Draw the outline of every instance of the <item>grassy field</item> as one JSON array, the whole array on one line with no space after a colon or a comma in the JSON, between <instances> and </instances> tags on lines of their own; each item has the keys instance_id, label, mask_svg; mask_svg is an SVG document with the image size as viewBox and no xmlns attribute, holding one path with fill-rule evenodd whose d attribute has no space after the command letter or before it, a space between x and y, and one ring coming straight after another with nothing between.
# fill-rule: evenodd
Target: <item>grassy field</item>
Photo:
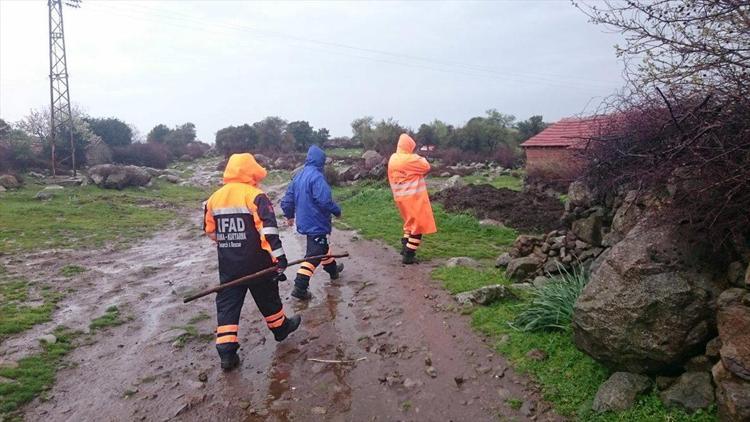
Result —
<instances>
[{"instance_id":1,"label":"grassy field","mask_svg":"<svg viewBox=\"0 0 750 422\"><path fill-rule=\"evenodd\" d=\"M479 259L493 259L505 250L513 241L517 235L515 230L503 227L483 226L473 217L463 214L446 213L439 204L433 203L434 214L438 228L438 233L426 236L418 253L419 257L426 259L459 256L467 256ZM349 227L357 229L366 238L383 240L396 248L401 248L402 222L392 198L390 190L383 184L368 185L336 189L335 194L343 209L342 222Z\"/></svg>"},{"instance_id":2,"label":"grassy field","mask_svg":"<svg viewBox=\"0 0 750 422\"><path fill-rule=\"evenodd\" d=\"M636 406L628 411L616 413L594 414L589 408L599 385L610 375L606 369L574 346L571 330L534 332L521 332L510 325L527 304L525 298L520 300L497 303L487 307L476 307L472 314L472 325L478 330L494 339L496 350L509 359L516 369L535 378L541 386L545 399L553 404L557 412L577 420L609 422L620 421L674 421L699 422L716 420L715 412L700 412L690 415L678 410L667 410L658 399L655 391L639 398ZM445 288L453 294L491 284L509 284L501 272L494 270L480 270L460 267L450 268L437 268L432 277L442 282ZM538 361L527 358L526 354L533 349L541 349L549 355L546 360Z\"/></svg>"},{"instance_id":3,"label":"grassy field","mask_svg":"<svg viewBox=\"0 0 750 422\"><path fill-rule=\"evenodd\" d=\"M62 298L62 294L54 291L48 285L37 289L31 287L26 280L0 275L0 342L12 334L24 331L38 324L50 321L52 312L56 309L56 304ZM33 304L28 303L33 300Z\"/></svg>"},{"instance_id":4,"label":"grassy field","mask_svg":"<svg viewBox=\"0 0 750 422\"><path fill-rule=\"evenodd\" d=\"M71 332L63 327L59 327L54 333L58 340L53 344L44 343L42 352L29 356L18 361L18 368L0 368L0 377L8 378L13 381L0 383L0 420L23 420L20 416L11 414L24 404L32 400L50 387L54 383L55 375L63 357L74 348L73 341L78 334Z\"/></svg>"},{"instance_id":5,"label":"grassy field","mask_svg":"<svg viewBox=\"0 0 750 422\"><path fill-rule=\"evenodd\" d=\"M208 192L198 188L179 186L158 180L153 187L144 189L105 190L92 186L68 188L57 192L53 199L44 202L33 198L42 186L27 186L20 190L6 192L0 195L0 253L23 252L41 249L60 248L88 248L100 246L107 241L125 242L146 237L154 231L163 227L176 217L177 207L192 207L198 210L201 202L207 198Z\"/></svg>"},{"instance_id":6,"label":"grassy field","mask_svg":"<svg viewBox=\"0 0 750 422\"><path fill-rule=\"evenodd\" d=\"M335 158L357 158L361 157L364 152L363 148L332 148L330 149L326 149L325 152L328 157Z\"/></svg>"}]
</instances>

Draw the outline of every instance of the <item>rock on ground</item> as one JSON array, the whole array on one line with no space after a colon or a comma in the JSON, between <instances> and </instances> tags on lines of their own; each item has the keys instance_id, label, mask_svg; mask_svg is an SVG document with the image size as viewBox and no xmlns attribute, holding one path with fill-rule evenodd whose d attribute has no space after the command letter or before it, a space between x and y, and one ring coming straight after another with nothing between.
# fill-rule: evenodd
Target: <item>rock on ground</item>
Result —
<instances>
[{"instance_id":1,"label":"rock on ground","mask_svg":"<svg viewBox=\"0 0 750 422\"><path fill-rule=\"evenodd\" d=\"M679 407L692 412L699 409L704 409L712 405L715 401L714 389L711 380L711 375L706 372L687 372L682 375L668 388L660 393L660 400L668 407Z\"/></svg>"},{"instance_id":2,"label":"rock on ground","mask_svg":"<svg viewBox=\"0 0 750 422\"><path fill-rule=\"evenodd\" d=\"M381 164L385 159L377 152L372 150L368 150L363 153L362 158L364 162L365 169L369 171L369 170L373 169L376 165Z\"/></svg>"},{"instance_id":3,"label":"rock on ground","mask_svg":"<svg viewBox=\"0 0 750 422\"><path fill-rule=\"evenodd\" d=\"M508 279L523 279L529 275L534 273L542 263L540 258L534 255L531 255L511 260L507 266L506 272L505 274Z\"/></svg>"},{"instance_id":4,"label":"rock on ground","mask_svg":"<svg viewBox=\"0 0 750 422\"><path fill-rule=\"evenodd\" d=\"M455 257L448 259L446 263L446 267L450 267L449 268L461 266L468 267L479 267L479 263L475 259L468 257Z\"/></svg>"},{"instance_id":5,"label":"rock on ground","mask_svg":"<svg viewBox=\"0 0 750 422\"><path fill-rule=\"evenodd\" d=\"M486 305L493 302L507 298L514 297L514 296L505 285L491 285L489 286L485 286L471 291L459 293L454 296L455 300L460 304L465 305L473 305L471 304Z\"/></svg>"},{"instance_id":6,"label":"rock on ground","mask_svg":"<svg viewBox=\"0 0 750 422\"><path fill-rule=\"evenodd\" d=\"M593 402L592 408L595 412L620 411L631 408L635 403L637 396L648 391L652 384L648 377L643 375L625 372L616 372L599 387Z\"/></svg>"},{"instance_id":7,"label":"rock on ground","mask_svg":"<svg viewBox=\"0 0 750 422\"><path fill-rule=\"evenodd\" d=\"M679 368L684 360L699 351L711 337L715 314L715 300L725 283L708 272L710 262L698 253L702 250L698 244L688 242L681 238L681 227L664 224L653 224L648 220L644 220L631 230L624 240L611 248L602 263L592 272L590 280L575 304L573 318L574 339L577 347L612 369L640 373L653 373Z\"/></svg>"},{"instance_id":8,"label":"rock on ground","mask_svg":"<svg viewBox=\"0 0 750 422\"><path fill-rule=\"evenodd\" d=\"M95 185L107 189L121 189L133 186L137 187L147 185L151 180L151 175L146 169L135 166L125 166L106 164L91 167L89 170L89 176Z\"/></svg>"},{"instance_id":9,"label":"rock on ground","mask_svg":"<svg viewBox=\"0 0 750 422\"><path fill-rule=\"evenodd\" d=\"M16 177L12 175L8 174L3 174L5 175L0 175L0 186L1 186L7 189L15 189L19 187L20 187L20 183Z\"/></svg>"},{"instance_id":10,"label":"rock on ground","mask_svg":"<svg viewBox=\"0 0 750 422\"><path fill-rule=\"evenodd\" d=\"M452 176L446 180L443 188L445 189L452 188L461 187L466 185L462 179L460 175L456 175Z\"/></svg>"},{"instance_id":11,"label":"rock on ground","mask_svg":"<svg viewBox=\"0 0 750 422\"><path fill-rule=\"evenodd\" d=\"M735 375L750 382L750 305L750 292L744 289L732 288L722 293L719 299L719 309L717 317L717 323L721 342L720 357L725 367Z\"/></svg>"},{"instance_id":12,"label":"rock on ground","mask_svg":"<svg viewBox=\"0 0 750 422\"><path fill-rule=\"evenodd\" d=\"M568 204L572 207L577 207L588 208L593 202L593 194L583 182L579 181L575 181L569 185L568 192Z\"/></svg>"},{"instance_id":13,"label":"rock on ground","mask_svg":"<svg viewBox=\"0 0 750 422\"><path fill-rule=\"evenodd\" d=\"M716 398L719 420L731 422L745 422L750 420L750 382L745 381L736 376L725 368L721 360L712 369L713 380L716 386Z\"/></svg>"},{"instance_id":14,"label":"rock on ground","mask_svg":"<svg viewBox=\"0 0 750 422\"><path fill-rule=\"evenodd\" d=\"M510 254L506 252L499 256L496 261L495 266L498 268L503 267L507 267L510 262L511 262L512 258Z\"/></svg>"},{"instance_id":15,"label":"rock on ground","mask_svg":"<svg viewBox=\"0 0 750 422\"><path fill-rule=\"evenodd\" d=\"M587 217L573 222L571 230L578 238L589 244L596 245L601 245L602 239L602 219L601 215L594 213Z\"/></svg>"}]
</instances>

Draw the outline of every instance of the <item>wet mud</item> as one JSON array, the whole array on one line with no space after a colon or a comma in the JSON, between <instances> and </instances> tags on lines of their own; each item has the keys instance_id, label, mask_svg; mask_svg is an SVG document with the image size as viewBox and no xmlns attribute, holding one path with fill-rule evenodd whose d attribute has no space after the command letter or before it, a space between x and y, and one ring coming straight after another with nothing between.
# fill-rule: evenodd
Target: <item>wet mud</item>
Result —
<instances>
[{"instance_id":1,"label":"wet mud","mask_svg":"<svg viewBox=\"0 0 750 422\"><path fill-rule=\"evenodd\" d=\"M487 184L469 185L445 189L435 194L433 198L443 204L446 210L453 212L460 212L469 211L481 218L487 218L499 221L508 227L512 227L522 232L540 232L545 233L560 228L561 224L560 217L564 211L564 205L560 200L540 192L528 191L516 191L505 188L496 188Z\"/></svg>"},{"instance_id":2,"label":"wet mud","mask_svg":"<svg viewBox=\"0 0 750 422\"><path fill-rule=\"evenodd\" d=\"M183 305L182 297L218 282L215 248L196 226L176 226L126 250L60 251L39 254L7 262L9 270L20 273L33 268L38 277L54 278L60 266L73 262L89 270L76 278L60 280L70 292L50 322L4 341L0 349L0 357L16 359L33 352L34 339L59 324L87 332L90 321L115 304L126 322L94 332L65 358L67 368L59 370L56 383L43 400L37 399L23 409L26 421L109 420L189 420L286 421L299 420L372 421L559 420L529 381L516 373L470 327L468 318L457 312L454 300L429 278L430 265L403 266L397 253L377 242L359 240L353 232L336 231L332 237L333 250L350 252L342 277L334 282L320 269L311 280L312 301L303 304L290 297L291 280L280 285L287 314L300 313L304 319L301 328L282 343L275 342L248 294L240 324L241 367L230 373L221 372L212 339L215 314L213 296ZM304 238L285 228L281 234L287 254L293 259L304 254ZM513 409L508 400L521 400L524 406ZM294 268L286 273L292 280Z\"/></svg>"}]
</instances>

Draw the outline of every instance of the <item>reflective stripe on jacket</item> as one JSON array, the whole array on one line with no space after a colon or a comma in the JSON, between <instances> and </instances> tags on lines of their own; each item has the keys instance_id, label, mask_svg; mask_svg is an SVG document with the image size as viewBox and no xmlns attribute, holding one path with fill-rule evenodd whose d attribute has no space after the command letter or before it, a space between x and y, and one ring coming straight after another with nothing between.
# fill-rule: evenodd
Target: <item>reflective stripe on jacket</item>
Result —
<instances>
[{"instance_id":1,"label":"reflective stripe on jacket","mask_svg":"<svg viewBox=\"0 0 750 422\"><path fill-rule=\"evenodd\" d=\"M388 163L388 177L395 202L404 222L403 230L413 234L431 234L437 231L426 185L425 176L430 171L430 166L425 158L413 153L417 143L407 134L402 134L399 139L397 152L392 155Z\"/></svg>"},{"instance_id":2,"label":"reflective stripe on jacket","mask_svg":"<svg viewBox=\"0 0 750 422\"><path fill-rule=\"evenodd\" d=\"M220 277L223 282L262 270L272 265L278 257L284 255L272 202L256 185L266 176L266 171L255 160L251 154L234 154L229 159L224 175L225 186L214 192L204 204L204 232L216 234Z\"/></svg>"}]
</instances>

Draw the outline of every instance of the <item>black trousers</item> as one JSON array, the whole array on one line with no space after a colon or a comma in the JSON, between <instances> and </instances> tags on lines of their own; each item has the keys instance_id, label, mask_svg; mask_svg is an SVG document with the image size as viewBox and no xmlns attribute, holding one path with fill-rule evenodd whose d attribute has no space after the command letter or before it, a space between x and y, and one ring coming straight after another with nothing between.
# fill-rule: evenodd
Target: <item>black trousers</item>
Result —
<instances>
[{"instance_id":1,"label":"black trousers","mask_svg":"<svg viewBox=\"0 0 750 422\"><path fill-rule=\"evenodd\" d=\"M335 259L331 258L326 260L314 259L306 260L301 265L297 272L294 285L305 290L309 287L309 282L313 275L318 265L322 264L324 270L330 274L335 273L336 265ZM318 236L307 236L306 243L306 252L305 257L330 254L331 252L330 246L326 235L320 235Z\"/></svg>"},{"instance_id":2,"label":"black trousers","mask_svg":"<svg viewBox=\"0 0 750 422\"><path fill-rule=\"evenodd\" d=\"M278 282L273 276L256 279L249 285L238 286L218 292L216 298L217 317L216 346L217 350L220 355L236 352L239 347L238 338L239 323L241 311L243 306L247 291L250 292L269 329L274 332L284 329L286 318L279 293Z\"/></svg>"}]
</instances>

